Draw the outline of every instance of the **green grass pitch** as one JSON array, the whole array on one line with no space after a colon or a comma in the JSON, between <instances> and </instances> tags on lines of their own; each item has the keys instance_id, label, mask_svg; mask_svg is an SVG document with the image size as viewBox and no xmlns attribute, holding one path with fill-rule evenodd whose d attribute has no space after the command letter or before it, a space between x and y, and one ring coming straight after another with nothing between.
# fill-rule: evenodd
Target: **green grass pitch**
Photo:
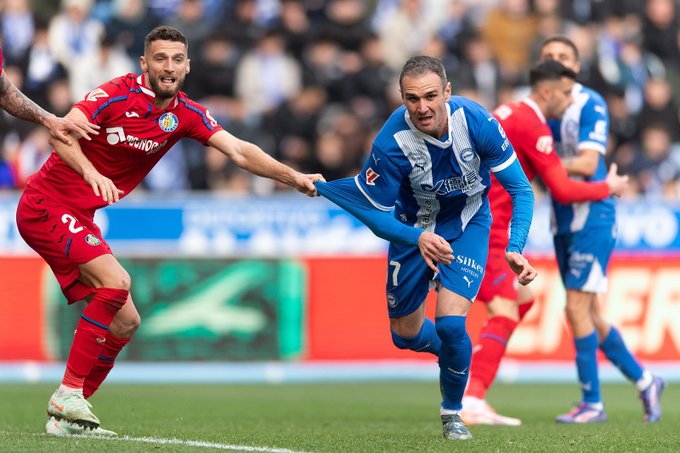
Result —
<instances>
[{"instance_id":1,"label":"green grass pitch","mask_svg":"<svg viewBox=\"0 0 680 453\"><path fill-rule=\"evenodd\" d=\"M443 440L438 413L438 385L434 382L355 383L191 385L115 384L105 385L91 401L103 427L116 431L124 438L115 440L49 437L43 434L46 403L55 386L43 384L0 384L0 452L191 452L223 450L277 452L440 452L453 450L484 452L639 452L680 451L680 385L670 385L663 396L664 416L660 423L648 425L642 423L642 409L633 385L609 384L602 389L610 422L584 426L556 425L553 417L566 411L579 395L576 385L498 384L492 390L488 397L500 413L521 418L524 423L520 428L471 426L474 440L465 442Z\"/></svg>"}]
</instances>

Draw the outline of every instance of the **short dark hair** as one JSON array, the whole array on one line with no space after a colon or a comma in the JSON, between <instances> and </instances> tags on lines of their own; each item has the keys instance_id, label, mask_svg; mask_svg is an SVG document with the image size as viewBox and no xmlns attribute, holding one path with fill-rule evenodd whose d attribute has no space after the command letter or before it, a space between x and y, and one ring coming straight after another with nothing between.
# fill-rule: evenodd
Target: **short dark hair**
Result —
<instances>
[{"instance_id":1,"label":"short dark hair","mask_svg":"<svg viewBox=\"0 0 680 453\"><path fill-rule=\"evenodd\" d=\"M428 56L416 56L409 58L402 68L399 78L399 86L401 87L403 79L408 76L420 76L429 72L432 72L438 75L442 80L442 87L446 86L447 78L445 69L441 61L436 58Z\"/></svg>"},{"instance_id":2,"label":"short dark hair","mask_svg":"<svg viewBox=\"0 0 680 453\"><path fill-rule=\"evenodd\" d=\"M167 25L161 25L156 27L147 34L144 41L144 48L145 54L148 49L151 43L158 40L163 40L179 42L183 43L186 47L188 44L186 37L178 30L174 28Z\"/></svg>"},{"instance_id":3,"label":"short dark hair","mask_svg":"<svg viewBox=\"0 0 680 453\"><path fill-rule=\"evenodd\" d=\"M567 45L574 52L575 58L578 61L580 57L579 52L575 44L570 39L563 35L554 35L545 39L542 43L540 48L542 49L549 44L555 42L561 43Z\"/></svg>"},{"instance_id":4,"label":"short dark hair","mask_svg":"<svg viewBox=\"0 0 680 453\"><path fill-rule=\"evenodd\" d=\"M566 67L561 63L556 60L546 60L534 66L530 71L529 78L531 87L535 87L539 83L545 81L554 81L559 80L564 77L575 80L577 75L574 71Z\"/></svg>"}]
</instances>

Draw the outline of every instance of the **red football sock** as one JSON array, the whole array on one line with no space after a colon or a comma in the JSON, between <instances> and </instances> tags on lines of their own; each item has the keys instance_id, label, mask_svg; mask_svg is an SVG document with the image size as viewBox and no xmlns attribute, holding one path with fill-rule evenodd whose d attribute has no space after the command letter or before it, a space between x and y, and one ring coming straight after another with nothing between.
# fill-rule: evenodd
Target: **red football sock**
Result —
<instances>
[{"instance_id":1,"label":"red football sock","mask_svg":"<svg viewBox=\"0 0 680 453\"><path fill-rule=\"evenodd\" d=\"M84 380L83 391L84 398L88 398L95 393L107 376L113 367L117 356L120 352L129 342L131 338L123 338L117 337L108 332L106 334L106 340L92 370Z\"/></svg>"},{"instance_id":2,"label":"red football sock","mask_svg":"<svg viewBox=\"0 0 680 453\"><path fill-rule=\"evenodd\" d=\"M67 362L66 370L62 384L74 388L83 388L85 378L92 370L105 342L109 326L115 315L127 300L130 291L110 288L98 288L93 298L83 312L77 326Z\"/></svg>"},{"instance_id":3,"label":"red football sock","mask_svg":"<svg viewBox=\"0 0 680 453\"><path fill-rule=\"evenodd\" d=\"M518 322L506 317L500 316L495 316L488 319L481 332L478 344L474 347L470 371L470 378L467 390L466 395L482 399L484 399L487 391L495 377L502 358L505 352L507 343L518 323Z\"/></svg>"}]
</instances>

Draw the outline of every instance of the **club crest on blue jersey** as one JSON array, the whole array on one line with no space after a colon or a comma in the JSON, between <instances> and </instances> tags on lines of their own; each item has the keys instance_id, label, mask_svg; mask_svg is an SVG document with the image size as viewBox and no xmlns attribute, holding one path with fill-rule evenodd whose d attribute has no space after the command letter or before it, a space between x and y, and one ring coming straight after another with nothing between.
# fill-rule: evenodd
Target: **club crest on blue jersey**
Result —
<instances>
[{"instance_id":1,"label":"club crest on blue jersey","mask_svg":"<svg viewBox=\"0 0 680 453\"><path fill-rule=\"evenodd\" d=\"M166 112L159 118L158 123L160 128L165 132L173 132L178 127L179 121L176 115L170 112Z\"/></svg>"},{"instance_id":2,"label":"club crest on blue jersey","mask_svg":"<svg viewBox=\"0 0 680 453\"><path fill-rule=\"evenodd\" d=\"M470 148L469 148L462 151L461 156L462 161L467 163L473 160L475 155L472 149Z\"/></svg>"},{"instance_id":3,"label":"club crest on blue jersey","mask_svg":"<svg viewBox=\"0 0 680 453\"><path fill-rule=\"evenodd\" d=\"M97 246L101 244L101 241L95 236L91 234L88 234L85 239L85 242L89 245L93 246Z\"/></svg>"}]
</instances>

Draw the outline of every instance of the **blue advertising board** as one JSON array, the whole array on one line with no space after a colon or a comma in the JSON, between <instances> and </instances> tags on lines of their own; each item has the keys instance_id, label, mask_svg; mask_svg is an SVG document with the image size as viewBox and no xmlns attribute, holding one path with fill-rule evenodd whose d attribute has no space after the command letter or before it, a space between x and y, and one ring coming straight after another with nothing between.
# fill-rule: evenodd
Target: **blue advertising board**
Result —
<instances>
[{"instance_id":1,"label":"blue advertising board","mask_svg":"<svg viewBox=\"0 0 680 453\"><path fill-rule=\"evenodd\" d=\"M190 195L170 198L145 195L129 196L118 204L98 211L95 221L101 228L104 236L117 254L132 256L244 256L273 257L309 255L355 255L381 253L386 250L387 242L376 237L357 220L323 198L312 199L296 194L267 197L235 197ZM630 254L680 254L680 237L677 230L680 220L680 205L660 202L620 201L618 205L618 236L617 253ZM0 254L26 254L31 253L19 235L15 223L15 214L18 197L13 194L4 194L0 199ZM535 254L552 254L552 241L549 224L550 210L546 202L537 205L526 251Z\"/></svg>"}]
</instances>

